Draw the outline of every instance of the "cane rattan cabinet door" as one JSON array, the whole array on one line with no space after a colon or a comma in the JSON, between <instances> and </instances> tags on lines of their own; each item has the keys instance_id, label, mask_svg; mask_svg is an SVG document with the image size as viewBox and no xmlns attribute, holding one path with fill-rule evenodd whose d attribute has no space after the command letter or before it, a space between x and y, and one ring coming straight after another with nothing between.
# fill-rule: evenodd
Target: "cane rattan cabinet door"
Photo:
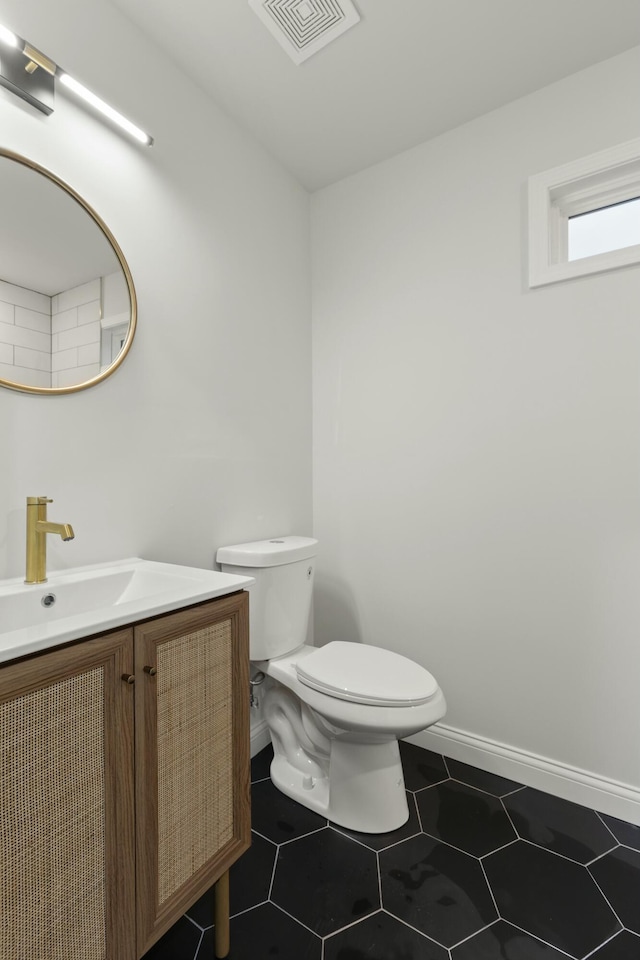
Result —
<instances>
[{"instance_id":1,"label":"cane rattan cabinet door","mask_svg":"<svg viewBox=\"0 0 640 960\"><path fill-rule=\"evenodd\" d=\"M134 960L134 934L133 689L121 678L133 672L132 630L124 630L0 667L0 958L6 960Z\"/></svg>"},{"instance_id":2,"label":"cane rattan cabinet door","mask_svg":"<svg viewBox=\"0 0 640 960\"><path fill-rule=\"evenodd\" d=\"M249 765L250 761L248 698L249 667L248 652L248 593L237 593L135 626L137 878L137 924L139 957L224 873L250 843Z\"/></svg>"}]
</instances>

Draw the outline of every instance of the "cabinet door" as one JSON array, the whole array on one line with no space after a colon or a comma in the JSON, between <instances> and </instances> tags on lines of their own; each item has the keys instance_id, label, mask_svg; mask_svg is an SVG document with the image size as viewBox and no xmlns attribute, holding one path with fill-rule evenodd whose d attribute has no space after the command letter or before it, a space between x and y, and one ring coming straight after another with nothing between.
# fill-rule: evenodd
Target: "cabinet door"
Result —
<instances>
[{"instance_id":1,"label":"cabinet door","mask_svg":"<svg viewBox=\"0 0 640 960\"><path fill-rule=\"evenodd\" d=\"M138 953L139 957L202 895L250 844L248 672L248 594L238 593L135 626L136 698L136 779Z\"/></svg>"},{"instance_id":2,"label":"cabinet door","mask_svg":"<svg viewBox=\"0 0 640 960\"><path fill-rule=\"evenodd\" d=\"M130 629L0 667L0 957L4 960L134 960L134 943L133 690L121 677L132 672L133 646Z\"/></svg>"}]
</instances>

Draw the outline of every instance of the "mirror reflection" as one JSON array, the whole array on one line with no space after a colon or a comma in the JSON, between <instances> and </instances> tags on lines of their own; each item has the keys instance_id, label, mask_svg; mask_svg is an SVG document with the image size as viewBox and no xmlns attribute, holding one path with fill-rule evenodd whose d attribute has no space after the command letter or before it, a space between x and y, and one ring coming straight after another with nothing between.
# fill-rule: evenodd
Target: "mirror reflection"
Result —
<instances>
[{"instance_id":1,"label":"mirror reflection","mask_svg":"<svg viewBox=\"0 0 640 960\"><path fill-rule=\"evenodd\" d=\"M132 340L135 324L135 295L128 267L116 242L96 213L68 186L46 170L9 151L0 151L0 384L28 392L45 393L67 393L99 382L119 365Z\"/></svg>"}]
</instances>

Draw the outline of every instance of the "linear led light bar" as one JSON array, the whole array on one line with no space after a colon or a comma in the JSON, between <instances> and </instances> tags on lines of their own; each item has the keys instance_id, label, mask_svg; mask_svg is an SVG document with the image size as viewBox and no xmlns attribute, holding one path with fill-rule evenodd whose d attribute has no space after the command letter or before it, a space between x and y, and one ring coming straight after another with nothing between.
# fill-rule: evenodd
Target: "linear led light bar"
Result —
<instances>
[{"instance_id":1,"label":"linear led light bar","mask_svg":"<svg viewBox=\"0 0 640 960\"><path fill-rule=\"evenodd\" d=\"M153 138L138 127L70 75L58 69L57 76L61 84L70 90L125 131L136 140L145 145L153 145Z\"/></svg>"},{"instance_id":2,"label":"linear led light bar","mask_svg":"<svg viewBox=\"0 0 640 960\"><path fill-rule=\"evenodd\" d=\"M153 145L153 138L134 124L103 100L63 70L54 62L28 43L0 24L0 43L7 47L11 48L8 54L0 59L0 83L48 115L53 111L53 81L56 77L60 84L68 89L140 143L147 145Z\"/></svg>"}]
</instances>

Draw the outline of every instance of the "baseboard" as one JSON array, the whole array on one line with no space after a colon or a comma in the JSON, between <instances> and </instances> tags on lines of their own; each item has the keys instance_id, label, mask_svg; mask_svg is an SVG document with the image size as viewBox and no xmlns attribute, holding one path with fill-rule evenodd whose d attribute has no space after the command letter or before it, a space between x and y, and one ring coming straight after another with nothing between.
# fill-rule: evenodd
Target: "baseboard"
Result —
<instances>
[{"instance_id":1,"label":"baseboard","mask_svg":"<svg viewBox=\"0 0 640 960\"><path fill-rule=\"evenodd\" d=\"M261 719L251 723L251 756L252 758L271 742L269 731L265 720Z\"/></svg>"},{"instance_id":2,"label":"baseboard","mask_svg":"<svg viewBox=\"0 0 640 960\"><path fill-rule=\"evenodd\" d=\"M640 826L640 788L616 781L486 738L438 722L427 730L408 738L410 742L443 755L538 789Z\"/></svg>"}]
</instances>

